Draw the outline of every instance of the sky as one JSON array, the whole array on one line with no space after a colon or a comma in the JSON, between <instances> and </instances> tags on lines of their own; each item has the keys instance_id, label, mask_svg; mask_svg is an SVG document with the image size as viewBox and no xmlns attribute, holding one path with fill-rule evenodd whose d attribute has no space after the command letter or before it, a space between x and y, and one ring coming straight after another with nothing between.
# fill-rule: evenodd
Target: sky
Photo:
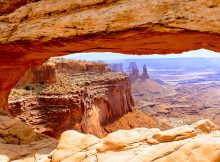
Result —
<instances>
[{"instance_id":1,"label":"sky","mask_svg":"<svg viewBox=\"0 0 220 162\"><path fill-rule=\"evenodd\" d=\"M63 57L71 59L88 60L94 60L92 61L99 60L109 60L128 59L138 59L163 58L192 58L196 57L205 58L220 58L220 53L204 49L200 49L200 50L191 51L187 52L183 52L182 54L175 54L161 55L157 54L151 55L128 55L116 53L106 52L102 52L82 53L71 54Z\"/></svg>"}]
</instances>

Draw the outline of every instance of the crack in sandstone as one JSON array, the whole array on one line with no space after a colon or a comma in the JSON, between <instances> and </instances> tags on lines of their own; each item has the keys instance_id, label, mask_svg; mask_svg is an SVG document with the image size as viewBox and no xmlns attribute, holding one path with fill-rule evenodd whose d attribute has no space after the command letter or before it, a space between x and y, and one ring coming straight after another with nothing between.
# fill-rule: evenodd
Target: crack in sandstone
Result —
<instances>
[{"instance_id":1,"label":"crack in sandstone","mask_svg":"<svg viewBox=\"0 0 220 162\"><path fill-rule=\"evenodd\" d=\"M189 141L185 141L187 142L175 148L174 149L174 150L169 151L163 155L157 157L153 159L152 158L152 162L160 159L172 154L173 153L177 151L185 145L191 142L192 140L191 138Z\"/></svg>"}]
</instances>

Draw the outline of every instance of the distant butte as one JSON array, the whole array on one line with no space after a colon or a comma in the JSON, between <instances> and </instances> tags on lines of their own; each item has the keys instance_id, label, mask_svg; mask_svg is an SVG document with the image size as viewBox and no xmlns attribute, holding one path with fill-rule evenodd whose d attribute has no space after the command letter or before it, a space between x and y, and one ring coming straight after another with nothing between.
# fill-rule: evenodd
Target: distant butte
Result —
<instances>
[{"instance_id":1,"label":"distant butte","mask_svg":"<svg viewBox=\"0 0 220 162\"><path fill-rule=\"evenodd\" d=\"M42 0L37 1L21 0L4 0L0 2L1 13L0 14L0 73L5 75L0 75L0 86L1 90L0 97L0 106L3 111L7 111L7 103L9 91L16 83L29 67L40 64L52 56L64 55L79 52L90 52L94 51L98 52L105 51L126 53L131 54L151 54L155 53L160 54L176 53L203 48L215 51L220 51L220 25L219 20L220 4L216 1L182 1L164 0L160 1L132 0L126 0L122 1L116 0L82 0L76 1L50 0L46 1Z\"/></svg>"},{"instance_id":2,"label":"distant butte","mask_svg":"<svg viewBox=\"0 0 220 162\"><path fill-rule=\"evenodd\" d=\"M53 0L0 0L0 7L0 109L0 113L8 113L8 98L10 91L24 74L28 68L41 64L53 56L67 55L71 53L88 52L117 52L131 54L163 54L176 53L203 48L215 51L220 53L220 4L218 0L193 0L160 0L156 1L142 0L79 0L75 1ZM161 131L157 129L148 129L144 128L128 131L119 131L111 134L105 138L101 139L91 135L86 135L73 131L67 131L61 137L58 146L55 141L46 136L38 135L19 121L5 116L0 116L0 133L1 139L0 148L1 152L0 161L50 161L54 162L65 161L121 161L125 162L132 161L155 161L159 162L182 161L209 161L213 162L220 161L220 135L219 128L208 120L203 120L189 126L184 126L166 131Z\"/></svg>"}]
</instances>

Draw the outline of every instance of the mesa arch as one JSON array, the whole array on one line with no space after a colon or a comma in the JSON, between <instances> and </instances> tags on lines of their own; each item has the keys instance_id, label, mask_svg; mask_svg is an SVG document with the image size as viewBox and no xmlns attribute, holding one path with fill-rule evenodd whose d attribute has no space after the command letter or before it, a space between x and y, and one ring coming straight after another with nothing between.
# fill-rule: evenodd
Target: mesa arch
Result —
<instances>
[{"instance_id":1,"label":"mesa arch","mask_svg":"<svg viewBox=\"0 0 220 162\"><path fill-rule=\"evenodd\" d=\"M4 0L0 2L0 80L0 109L6 112L8 96L10 90L29 67L40 64L52 56L57 56L80 52L108 51L113 52L139 54L151 54L156 53L161 54L176 53L203 48L215 51L220 52L220 5L218 0L206 0L194 1L188 0L184 1L178 0L160 0L156 1L146 0L80 0L74 1L52 0Z\"/></svg>"}]
</instances>

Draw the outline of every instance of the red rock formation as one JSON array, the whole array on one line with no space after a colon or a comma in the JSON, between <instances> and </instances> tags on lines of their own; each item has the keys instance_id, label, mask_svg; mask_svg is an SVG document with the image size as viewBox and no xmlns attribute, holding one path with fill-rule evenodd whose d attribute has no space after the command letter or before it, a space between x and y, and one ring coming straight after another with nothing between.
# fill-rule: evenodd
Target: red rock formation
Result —
<instances>
[{"instance_id":1,"label":"red rock formation","mask_svg":"<svg viewBox=\"0 0 220 162\"><path fill-rule=\"evenodd\" d=\"M130 72L129 76L131 83L132 83L139 78L139 70L137 68L133 68L135 69L132 69L131 74Z\"/></svg>"},{"instance_id":2,"label":"red rock formation","mask_svg":"<svg viewBox=\"0 0 220 162\"><path fill-rule=\"evenodd\" d=\"M141 76L140 77L142 80L143 81L150 78L147 71L147 69L145 63L143 67L143 72Z\"/></svg>"},{"instance_id":3,"label":"red rock formation","mask_svg":"<svg viewBox=\"0 0 220 162\"><path fill-rule=\"evenodd\" d=\"M22 85L29 84L37 83L44 84L44 83L49 84L58 82L57 73L70 73L68 74L74 73L93 72L105 72L109 71L106 64L97 62L85 61L78 61L69 59L61 58L52 58L47 61L41 65L28 69L22 78L19 80L18 85Z\"/></svg>"},{"instance_id":4,"label":"red rock formation","mask_svg":"<svg viewBox=\"0 0 220 162\"><path fill-rule=\"evenodd\" d=\"M41 160L45 161L47 159L49 160L47 156L51 151L55 149L57 145L57 141L54 139L36 132L24 123L22 122L18 119L11 117L0 115L0 153L1 151L0 157L0 161L2 162L17 161L23 162L27 161L32 162Z\"/></svg>"},{"instance_id":5,"label":"red rock formation","mask_svg":"<svg viewBox=\"0 0 220 162\"><path fill-rule=\"evenodd\" d=\"M134 82L133 82L131 86L132 88L132 94L136 94L134 95L140 94L140 95L148 92L155 93L160 93L160 92L162 93L165 89L165 88L156 82L150 79L148 79L144 80L144 81L139 78L140 79L138 79Z\"/></svg>"},{"instance_id":6,"label":"red rock formation","mask_svg":"<svg viewBox=\"0 0 220 162\"><path fill-rule=\"evenodd\" d=\"M40 84L49 83L56 83L58 81L57 78L57 72L56 65L54 63L50 62L46 62L40 66L31 68L27 70L24 76L19 80L18 84L20 85L36 83L42 83Z\"/></svg>"},{"instance_id":7,"label":"red rock formation","mask_svg":"<svg viewBox=\"0 0 220 162\"><path fill-rule=\"evenodd\" d=\"M7 99L10 90L24 73L26 69L37 64L38 65L45 61L52 56L79 52L102 51L142 54L165 53L175 53L202 48L204 48L216 51L220 51L219 34L219 28L218 13L220 6L217 1L183 1L163 0L159 2L142 0L128 0L122 1L112 0L108 1L102 0L71 1L53 0L46 1L42 0L36 1L14 0L5 0L0 3L1 7L0 26L0 51L1 55L0 66L0 73L9 75L0 75L0 86L1 90L0 97L0 108L7 112Z\"/></svg>"},{"instance_id":8,"label":"red rock formation","mask_svg":"<svg viewBox=\"0 0 220 162\"><path fill-rule=\"evenodd\" d=\"M109 135L101 139L89 134L83 134L73 130L69 130L63 133L57 146L57 141L44 135L37 134L23 123L18 120L11 118L0 116L0 132L1 140L0 145L1 151L0 162L13 161L25 162L29 161L32 162L37 161L52 162L69 161L73 162L80 161L94 161L106 162L106 160L111 161L146 161L169 162L175 159L175 161L183 161L194 162L195 160L214 162L219 161L220 147L220 132L218 127L208 120L202 120L191 125L187 125L166 131L161 131L156 128L152 129L144 128L138 128L130 130L120 130ZM21 140L23 143L18 144Z\"/></svg>"},{"instance_id":9,"label":"red rock formation","mask_svg":"<svg viewBox=\"0 0 220 162\"><path fill-rule=\"evenodd\" d=\"M34 77L28 77L28 75L22 78L18 85L18 89L14 89L11 94L11 101L9 107L11 114L18 117L41 132L54 137L58 137L64 130L73 129L86 133L90 133L101 137L110 132L120 129L126 129L143 126L148 127L156 127L158 126L163 129L168 128L168 126L158 124L154 119L149 118L145 115L134 109L133 99L131 93L130 81L126 74L107 72L107 68L106 64L86 61L76 61L64 59L53 59L41 66L33 68L30 70L41 69L40 73L35 73ZM60 80L55 84L48 84L44 85L34 84L28 84L29 88L26 92L23 88L24 93L20 92L21 88L25 87L25 83L30 83L29 78L37 78L43 75L48 74L48 70L47 66L53 64L53 70L56 66L58 72L56 80ZM35 79L33 83L42 83L42 77L39 79ZM32 74L29 70L27 74ZM152 122L146 122L150 120Z\"/></svg>"},{"instance_id":10,"label":"red rock formation","mask_svg":"<svg viewBox=\"0 0 220 162\"><path fill-rule=\"evenodd\" d=\"M219 2L214 0L210 1L203 0L199 1L181 1L165 0L157 1L135 0L126 0L122 1L114 0L81 0L77 1L49 0L30 1L16 0L2 0L1 5L0 30L0 75L0 108L7 112L7 99L10 90L24 73L27 68L40 64L52 56L70 53L96 51L106 51L141 54L164 53L175 53L202 48L204 48L216 51L220 51L220 31L219 16L220 6ZM121 134L117 135L113 135L103 140L100 145L88 148L100 141L94 137L88 136L80 138L84 145L80 147L77 138L69 138L69 133L64 134L64 137L57 149L59 151L68 150L70 154L64 156L60 156L54 152L51 155L52 161L59 161L58 158L70 160L75 159L85 160L97 159L103 161L110 157L110 161L119 159L124 161L142 159L152 161L169 161L173 159L188 161L194 161L194 159L210 161L219 161L219 131L213 131L213 126L207 122L203 124L198 124L166 132L147 133L144 129L144 138L141 133L137 133L137 138L132 135L136 132L128 133L125 141L121 140ZM123 153L123 157L116 153L115 149L120 149L120 153ZM157 154L152 154L160 148L167 148L165 149L160 149ZM136 147L137 142L141 141L140 145ZM106 154L102 151L108 151ZM75 148L78 148L77 153ZM9 161L12 159L5 159Z\"/></svg>"},{"instance_id":11,"label":"red rock formation","mask_svg":"<svg viewBox=\"0 0 220 162\"><path fill-rule=\"evenodd\" d=\"M98 138L89 134L84 134L74 131L66 131L61 137L57 148L50 154L51 162L64 161L95 161L104 162L108 161L110 162L117 161L124 162L128 161L139 162L150 162L154 161L157 162L188 161L186 162L205 161L214 162L219 161L220 156L220 133L217 126L209 120L202 120L191 125L187 125L166 131L161 131L158 129L139 128L130 130L120 130L109 135L101 139Z\"/></svg>"},{"instance_id":12,"label":"red rock formation","mask_svg":"<svg viewBox=\"0 0 220 162\"><path fill-rule=\"evenodd\" d=\"M58 73L75 73L92 72L104 72L109 71L106 64L97 62L88 61L74 60L62 58L54 58L49 61L52 62L56 64L56 68Z\"/></svg>"},{"instance_id":13,"label":"red rock formation","mask_svg":"<svg viewBox=\"0 0 220 162\"><path fill-rule=\"evenodd\" d=\"M31 0L20 0L14 1L8 0L4 0L0 2L0 9L1 7L0 15L1 15L12 12L16 9L22 6L23 5L28 4L26 3L33 1Z\"/></svg>"},{"instance_id":14,"label":"red rock formation","mask_svg":"<svg viewBox=\"0 0 220 162\"><path fill-rule=\"evenodd\" d=\"M132 111L134 105L131 93L129 78L125 74L104 73L96 74L78 74L68 75L66 79L64 74L59 78L62 83L51 85L51 87L47 87L37 93L37 95L32 94L20 100L16 100L10 103L10 111L14 116L18 116L29 124L32 125L40 131L52 136L57 137L66 129L75 129L85 133L90 133L101 137L107 133L102 125L108 125L108 123L115 120ZM82 84L77 88L74 87L79 84ZM71 83L73 79L76 83ZM69 89L64 88L66 85ZM76 81L78 78L80 82ZM69 81L67 84L65 80ZM90 80L86 80L90 77ZM72 85L73 89L70 89Z\"/></svg>"},{"instance_id":15,"label":"red rock formation","mask_svg":"<svg viewBox=\"0 0 220 162\"><path fill-rule=\"evenodd\" d=\"M140 79L142 79L140 80L144 82L145 80L150 78L147 71L146 65L143 66L143 71L141 75L140 76L138 68L135 62L130 62L129 65L128 69L129 75L129 77L131 81L131 83L133 83L137 80Z\"/></svg>"},{"instance_id":16,"label":"red rock formation","mask_svg":"<svg viewBox=\"0 0 220 162\"><path fill-rule=\"evenodd\" d=\"M114 64L109 64L110 69L114 72L124 72L122 63L112 63Z\"/></svg>"}]
</instances>

